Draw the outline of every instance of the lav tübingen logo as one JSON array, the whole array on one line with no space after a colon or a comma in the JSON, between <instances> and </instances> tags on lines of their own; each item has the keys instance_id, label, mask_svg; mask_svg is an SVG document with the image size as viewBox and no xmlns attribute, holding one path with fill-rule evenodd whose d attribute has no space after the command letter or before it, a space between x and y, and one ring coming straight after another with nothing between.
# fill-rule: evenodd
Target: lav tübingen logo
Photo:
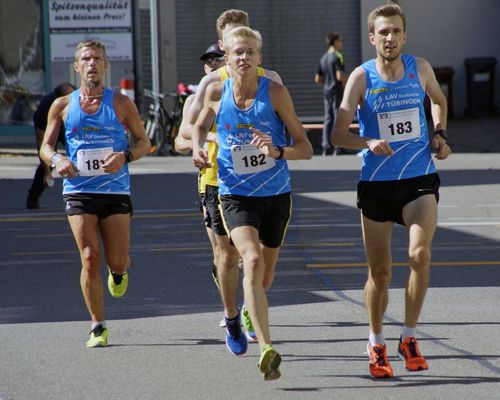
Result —
<instances>
[{"instance_id":1,"label":"lav t\u00fcbingen logo","mask_svg":"<svg viewBox=\"0 0 500 400\"><path fill-rule=\"evenodd\" d=\"M247 129L255 126L253 125L255 124L237 124L236 127L238 129Z\"/></svg>"},{"instance_id":2,"label":"lav t\u00fcbingen logo","mask_svg":"<svg viewBox=\"0 0 500 400\"><path fill-rule=\"evenodd\" d=\"M369 93L372 94L376 94L386 92L390 89L384 87L384 88L371 89Z\"/></svg>"}]
</instances>

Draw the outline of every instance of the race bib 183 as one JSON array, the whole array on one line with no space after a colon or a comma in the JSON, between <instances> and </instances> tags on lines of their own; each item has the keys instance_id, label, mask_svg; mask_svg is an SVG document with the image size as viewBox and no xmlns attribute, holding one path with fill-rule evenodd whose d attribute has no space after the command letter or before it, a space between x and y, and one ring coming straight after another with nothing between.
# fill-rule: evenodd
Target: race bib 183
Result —
<instances>
[{"instance_id":1,"label":"race bib 183","mask_svg":"<svg viewBox=\"0 0 500 400\"><path fill-rule=\"evenodd\" d=\"M258 148L252 144L244 144L242 145L235 145L231 147L231 151L234 169L237 174L241 175L255 173L267 170L275 166L275 159L267 156Z\"/></svg>"},{"instance_id":2,"label":"race bib 183","mask_svg":"<svg viewBox=\"0 0 500 400\"><path fill-rule=\"evenodd\" d=\"M380 139L384 139L390 142L395 142L419 138L420 136L420 129L419 108L413 108L411 109L401 110L382 113L377 113L378 126L380 134Z\"/></svg>"},{"instance_id":3,"label":"race bib 183","mask_svg":"<svg viewBox=\"0 0 500 400\"><path fill-rule=\"evenodd\" d=\"M108 147L106 148L90 149L86 149L78 150L77 155L77 166L79 170L79 175L84 176L93 176L107 174L102 168L102 166L104 163L104 158L108 155L113 152L113 147Z\"/></svg>"}]
</instances>

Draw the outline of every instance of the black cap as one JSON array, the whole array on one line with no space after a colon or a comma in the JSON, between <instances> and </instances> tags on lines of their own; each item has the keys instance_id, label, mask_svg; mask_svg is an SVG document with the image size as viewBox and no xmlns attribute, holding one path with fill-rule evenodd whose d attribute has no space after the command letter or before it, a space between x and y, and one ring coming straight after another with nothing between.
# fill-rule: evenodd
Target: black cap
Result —
<instances>
[{"instance_id":1,"label":"black cap","mask_svg":"<svg viewBox=\"0 0 500 400\"><path fill-rule=\"evenodd\" d=\"M225 54L223 50L221 50L217 44L213 44L208 47L204 53L200 58L201 61L205 61L207 58L212 57L220 57L224 55Z\"/></svg>"}]
</instances>

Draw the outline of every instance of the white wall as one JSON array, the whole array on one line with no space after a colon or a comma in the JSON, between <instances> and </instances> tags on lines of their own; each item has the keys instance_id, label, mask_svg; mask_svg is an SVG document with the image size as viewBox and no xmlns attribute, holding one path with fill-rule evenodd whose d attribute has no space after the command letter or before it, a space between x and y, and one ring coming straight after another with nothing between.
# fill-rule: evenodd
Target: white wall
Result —
<instances>
[{"instance_id":1,"label":"white wall","mask_svg":"<svg viewBox=\"0 0 500 400\"><path fill-rule=\"evenodd\" d=\"M405 11L407 22L407 41L405 52L425 58L435 67L452 67L455 71L453 79L453 106L456 116L462 116L467 103L465 58L474 57L495 57L497 61L495 76L495 104L500 110L500 0L399 0L399 4ZM364 61L374 57L375 53L368 40L367 17L371 10L388 2L384 0L360 0L361 4L362 48L362 57Z\"/></svg>"}]
</instances>

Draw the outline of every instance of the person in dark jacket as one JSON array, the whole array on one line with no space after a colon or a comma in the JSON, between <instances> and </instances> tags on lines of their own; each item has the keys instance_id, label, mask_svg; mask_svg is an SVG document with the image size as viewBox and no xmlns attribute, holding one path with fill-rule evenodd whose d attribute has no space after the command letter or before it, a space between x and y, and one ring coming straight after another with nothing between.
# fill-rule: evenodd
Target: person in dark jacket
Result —
<instances>
[{"instance_id":1,"label":"person in dark jacket","mask_svg":"<svg viewBox=\"0 0 500 400\"><path fill-rule=\"evenodd\" d=\"M73 91L75 87L69 83L62 83L54 88L54 90L45 96L40 102L33 116L33 120L36 136L37 151L39 152L47 124L47 118L50 107L56 98L67 95ZM26 205L27 209L38 209L40 206L39 200L45 188L53 186L54 182L51 175L51 168L42 161L38 166L31 186L29 190ZM64 126L62 126L57 141L65 146L64 131Z\"/></svg>"}]
</instances>

